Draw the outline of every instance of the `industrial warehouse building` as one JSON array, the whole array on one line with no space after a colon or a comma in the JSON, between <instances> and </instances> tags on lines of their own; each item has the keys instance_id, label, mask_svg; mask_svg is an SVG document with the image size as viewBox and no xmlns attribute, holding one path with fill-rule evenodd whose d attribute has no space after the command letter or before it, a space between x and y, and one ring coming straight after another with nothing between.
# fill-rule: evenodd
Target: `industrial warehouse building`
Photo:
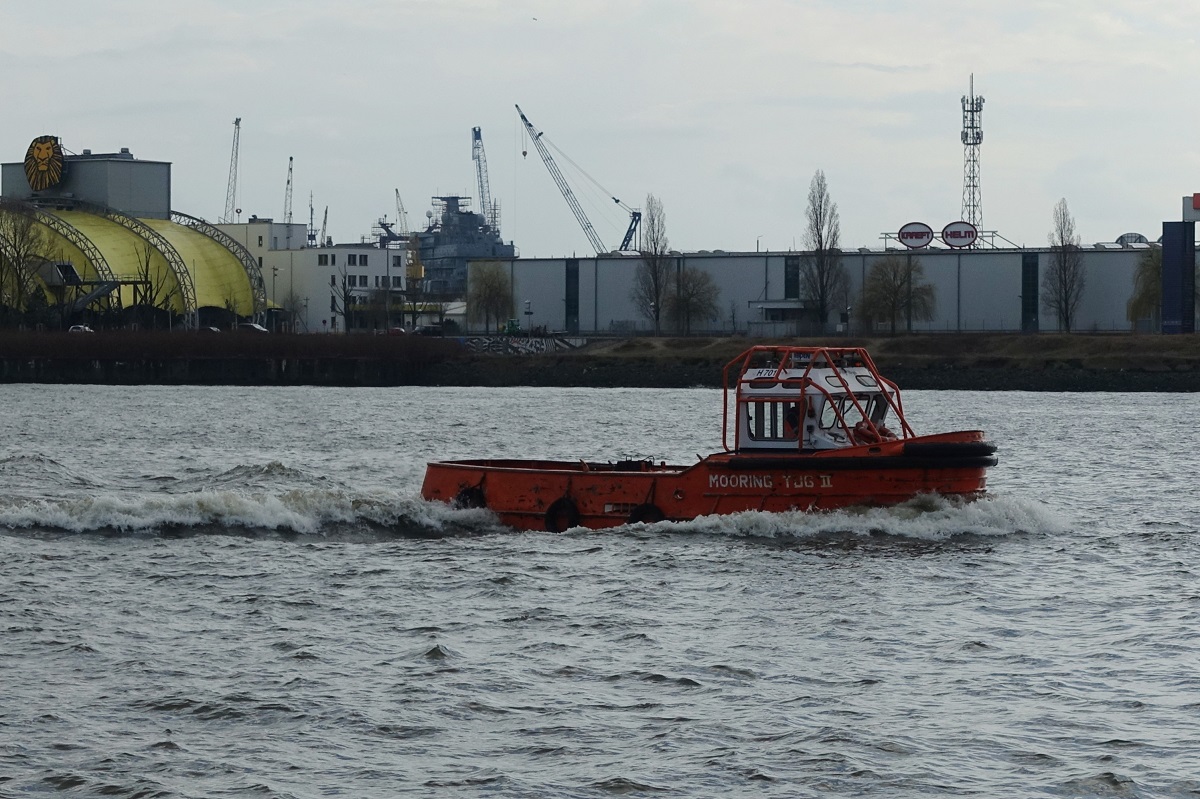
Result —
<instances>
[{"instance_id":1,"label":"industrial warehouse building","mask_svg":"<svg viewBox=\"0 0 1200 799\"><path fill-rule=\"evenodd\" d=\"M869 250L865 248L841 255L850 283L845 299L829 317L826 332L872 333L890 330L890 320L864 320L858 310L862 288L873 265L886 257L919 258L926 283L932 285L935 299L933 319L912 321L913 331L1051 331L1059 329L1059 320L1043 308L1041 280L1053 254L1049 249L971 249ZM523 327L543 327L579 335L653 332L653 324L631 298L640 257L613 254L594 258L516 259L500 262L511 278L516 315ZM717 316L709 320L692 320L692 332L743 333L755 336L803 335L821 332L810 301L802 295L799 274L806 252L720 252L672 253L675 274L691 268L708 274L719 291ZM1128 331L1133 327L1126 314L1138 261L1148 244L1087 246L1081 250L1086 276L1086 286L1073 328L1079 331ZM663 315L662 332L676 330ZM487 262L472 262L473 271Z\"/></svg>"}]
</instances>

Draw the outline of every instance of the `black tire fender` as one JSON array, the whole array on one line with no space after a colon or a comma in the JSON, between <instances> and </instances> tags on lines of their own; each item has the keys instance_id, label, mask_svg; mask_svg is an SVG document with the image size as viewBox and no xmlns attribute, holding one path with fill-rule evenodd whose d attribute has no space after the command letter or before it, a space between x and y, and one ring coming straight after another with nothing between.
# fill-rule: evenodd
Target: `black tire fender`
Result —
<instances>
[{"instance_id":1,"label":"black tire fender","mask_svg":"<svg viewBox=\"0 0 1200 799\"><path fill-rule=\"evenodd\" d=\"M452 504L455 509L487 508L486 497L482 489L478 486L462 488L455 497Z\"/></svg>"},{"instance_id":2,"label":"black tire fender","mask_svg":"<svg viewBox=\"0 0 1200 799\"><path fill-rule=\"evenodd\" d=\"M633 508L630 512L627 519L627 523L644 523L649 524L664 521L666 517L662 510L657 506L652 503L644 503Z\"/></svg>"},{"instance_id":3,"label":"black tire fender","mask_svg":"<svg viewBox=\"0 0 1200 799\"><path fill-rule=\"evenodd\" d=\"M568 497L564 496L552 503L545 512L545 527L548 532L559 533L571 528L579 526L580 516L578 509L574 501Z\"/></svg>"}]
</instances>

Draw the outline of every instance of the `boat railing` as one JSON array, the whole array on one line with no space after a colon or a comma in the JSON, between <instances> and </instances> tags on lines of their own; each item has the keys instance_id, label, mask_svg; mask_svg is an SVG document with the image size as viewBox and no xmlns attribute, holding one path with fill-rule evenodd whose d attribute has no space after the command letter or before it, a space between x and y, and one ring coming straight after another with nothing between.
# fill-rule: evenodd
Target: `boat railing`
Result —
<instances>
[{"instance_id":1,"label":"boat railing","mask_svg":"<svg viewBox=\"0 0 1200 799\"><path fill-rule=\"evenodd\" d=\"M807 388L813 387L823 395L835 413L836 421L852 443L860 437L847 422L840 403L834 402L831 392L823 385L812 379L813 369L829 369L858 414L859 421L876 441L883 441L891 431L881 430L869 416L842 369L860 367L867 369L900 426L900 439L916 436L903 413L899 387L881 375L869 354L863 348L823 347L798 347L759 345L747 350L726 364L723 370L722 444L725 451L741 448L740 406L753 400L743 396L743 384L783 385L796 388L803 397ZM733 414L734 438L732 448L729 441L730 421L729 391L734 390ZM804 371L799 378L783 374L804 363ZM756 356L767 356L766 366L753 366ZM730 372L736 368L736 382L731 387ZM747 379L750 369L759 369L759 374ZM798 436L797 446L801 446L802 436ZM761 373L773 368L769 375Z\"/></svg>"}]
</instances>

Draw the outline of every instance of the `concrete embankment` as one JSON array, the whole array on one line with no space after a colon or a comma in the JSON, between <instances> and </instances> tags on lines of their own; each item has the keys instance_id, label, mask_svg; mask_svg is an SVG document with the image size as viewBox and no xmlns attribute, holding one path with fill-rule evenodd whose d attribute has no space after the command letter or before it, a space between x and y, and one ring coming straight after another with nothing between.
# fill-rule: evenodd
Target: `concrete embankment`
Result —
<instances>
[{"instance_id":1,"label":"concrete embankment","mask_svg":"<svg viewBox=\"0 0 1200 799\"><path fill-rule=\"evenodd\" d=\"M52 334L0 334L0 382L127 384L395 386L406 385L640 387L712 387L720 385L723 365L756 342L741 338L653 338L595 341L577 350L526 355L474 354L454 340L408 336L294 336L143 332L84 335ZM788 343L867 347L882 372L905 389L1025 390L1034 391L1200 391L1200 336L1095 335L941 334L862 339L794 340Z\"/></svg>"},{"instance_id":2,"label":"concrete embankment","mask_svg":"<svg viewBox=\"0 0 1200 799\"><path fill-rule=\"evenodd\" d=\"M866 347L883 373L905 389L1018 390L1039 391L1200 391L1200 337L1190 336L961 334L937 334L865 339L830 339L795 343ZM593 343L572 353L531 356L471 356L429 366L423 379L440 385L650 387L720 386L723 365L751 344L761 343L738 338L706 339L643 339Z\"/></svg>"}]
</instances>

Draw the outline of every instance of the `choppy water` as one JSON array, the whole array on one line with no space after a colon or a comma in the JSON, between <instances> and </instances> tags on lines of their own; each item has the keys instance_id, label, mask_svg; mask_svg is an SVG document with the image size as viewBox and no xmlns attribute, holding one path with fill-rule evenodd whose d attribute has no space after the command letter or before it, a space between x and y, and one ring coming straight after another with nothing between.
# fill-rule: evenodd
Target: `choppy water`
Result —
<instances>
[{"instance_id":1,"label":"choppy water","mask_svg":"<svg viewBox=\"0 0 1200 799\"><path fill-rule=\"evenodd\" d=\"M1191 395L908 392L905 405L917 430L982 426L1001 448L989 499L963 507L926 499L901 508L811 516L759 514L558 535L505 531L484 511L453 511L417 498L426 459L461 456L642 456L685 461L719 447L719 393L710 390L280 389L0 386L0 796L172 797L611 796L1200 796L1200 558Z\"/></svg>"}]
</instances>

